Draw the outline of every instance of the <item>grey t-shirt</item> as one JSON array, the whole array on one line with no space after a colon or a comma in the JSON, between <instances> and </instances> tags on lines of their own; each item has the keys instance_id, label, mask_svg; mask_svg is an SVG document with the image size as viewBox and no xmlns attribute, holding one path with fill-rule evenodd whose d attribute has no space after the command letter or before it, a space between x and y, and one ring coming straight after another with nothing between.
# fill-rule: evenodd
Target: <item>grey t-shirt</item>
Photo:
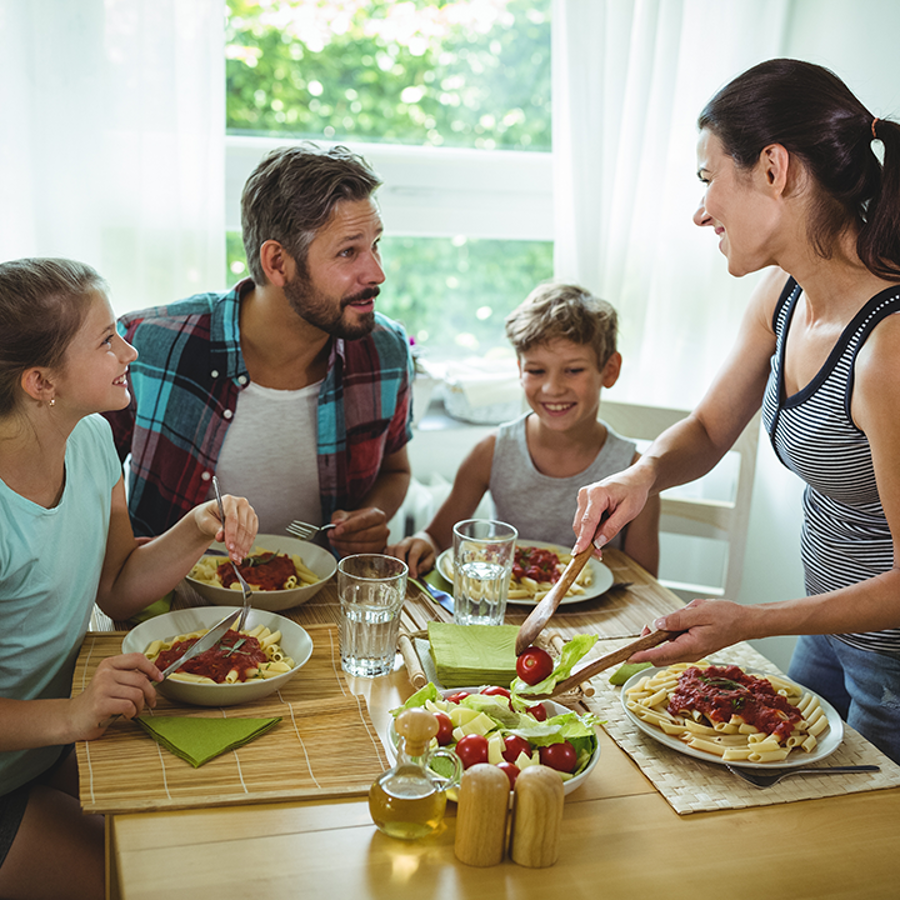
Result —
<instances>
[{"instance_id":1,"label":"grey t-shirt","mask_svg":"<svg viewBox=\"0 0 900 900\"><path fill-rule=\"evenodd\" d=\"M572 525L577 508L577 495L580 488L627 468L631 463L637 448L634 442L617 434L607 425L607 438L591 465L576 475L560 478L547 476L537 470L529 454L526 438L526 420L530 412L499 427L495 444L489 486L497 519L514 526L522 539L555 543L568 547L574 543L575 536ZM619 534L609 545L620 546Z\"/></svg>"}]
</instances>

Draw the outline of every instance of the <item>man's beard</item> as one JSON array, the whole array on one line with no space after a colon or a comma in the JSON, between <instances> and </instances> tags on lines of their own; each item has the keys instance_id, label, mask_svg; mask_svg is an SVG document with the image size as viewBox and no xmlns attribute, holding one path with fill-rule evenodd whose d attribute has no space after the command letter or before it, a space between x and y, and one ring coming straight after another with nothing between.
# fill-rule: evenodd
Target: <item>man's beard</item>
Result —
<instances>
[{"instance_id":1,"label":"man's beard","mask_svg":"<svg viewBox=\"0 0 900 900\"><path fill-rule=\"evenodd\" d=\"M374 310L364 314L354 326L344 320L344 310L352 303L376 298L380 292L377 286L367 288L356 294L341 299L336 310L333 302L314 287L307 274L298 271L293 279L285 284L283 290L293 310L303 319L331 336L349 340L355 340L370 334L375 324Z\"/></svg>"}]
</instances>

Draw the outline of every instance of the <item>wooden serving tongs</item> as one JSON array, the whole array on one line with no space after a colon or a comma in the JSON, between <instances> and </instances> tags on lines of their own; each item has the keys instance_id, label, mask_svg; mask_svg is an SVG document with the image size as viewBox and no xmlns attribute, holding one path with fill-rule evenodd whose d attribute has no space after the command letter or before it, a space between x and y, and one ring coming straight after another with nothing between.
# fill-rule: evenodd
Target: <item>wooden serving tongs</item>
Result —
<instances>
[{"instance_id":1,"label":"wooden serving tongs","mask_svg":"<svg viewBox=\"0 0 900 900\"><path fill-rule=\"evenodd\" d=\"M623 663L635 652L651 648L677 636L680 632L657 630L647 634L632 642L587 664L577 671L573 672L570 676L556 684L552 691L540 694L534 694L523 691L521 696L530 700L542 700L563 694L576 688L600 672L615 665Z\"/></svg>"},{"instance_id":2,"label":"wooden serving tongs","mask_svg":"<svg viewBox=\"0 0 900 900\"><path fill-rule=\"evenodd\" d=\"M592 555L594 548L592 542L587 548L571 558L560 578L534 608L520 627L516 640L515 651L517 656L524 652L534 641L558 607L560 601ZM528 694L535 699L543 699L565 693L607 668L627 660L633 653L656 646L675 636L676 632L654 631L621 648L592 662L557 684L551 693L542 695Z\"/></svg>"}]
</instances>

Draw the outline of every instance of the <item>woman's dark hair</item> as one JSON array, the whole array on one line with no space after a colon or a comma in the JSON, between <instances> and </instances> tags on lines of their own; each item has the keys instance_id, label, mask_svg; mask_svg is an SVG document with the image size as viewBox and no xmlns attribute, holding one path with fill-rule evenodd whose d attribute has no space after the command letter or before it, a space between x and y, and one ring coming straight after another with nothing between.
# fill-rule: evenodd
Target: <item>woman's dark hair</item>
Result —
<instances>
[{"instance_id":1,"label":"woman's dark hair","mask_svg":"<svg viewBox=\"0 0 900 900\"><path fill-rule=\"evenodd\" d=\"M54 368L61 364L67 347L85 319L95 292L107 292L107 285L94 269L85 264L65 259L28 258L0 263L0 418L15 412L21 397L20 378L25 371L36 366Z\"/></svg>"},{"instance_id":2,"label":"woman's dark hair","mask_svg":"<svg viewBox=\"0 0 900 900\"><path fill-rule=\"evenodd\" d=\"M262 286L267 281L258 255L263 242L274 240L280 243L305 273L309 246L320 228L327 224L337 203L344 200L356 201L368 199L381 183L364 158L339 145L324 150L310 142L274 150L262 160L246 182L242 196L242 232L248 268L255 283Z\"/></svg>"},{"instance_id":3,"label":"woman's dark hair","mask_svg":"<svg viewBox=\"0 0 900 900\"><path fill-rule=\"evenodd\" d=\"M715 134L738 166L747 170L756 165L764 147L779 143L800 160L819 187L812 209L808 233L818 255L830 258L836 238L848 228L858 229L857 254L870 271L883 278L900 278L900 124L874 117L837 76L821 66L793 59L773 59L756 65L726 85L707 103L698 120L698 126ZM883 165L871 145L876 136L884 145Z\"/></svg>"}]
</instances>

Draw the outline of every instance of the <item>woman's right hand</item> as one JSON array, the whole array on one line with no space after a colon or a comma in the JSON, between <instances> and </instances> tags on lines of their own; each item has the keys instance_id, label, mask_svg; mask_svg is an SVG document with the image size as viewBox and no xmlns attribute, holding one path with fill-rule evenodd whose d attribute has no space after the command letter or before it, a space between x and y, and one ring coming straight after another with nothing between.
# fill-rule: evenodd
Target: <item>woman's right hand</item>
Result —
<instances>
[{"instance_id":1,"label":"woman's right hand","mask_svg":"<svg viewBox=\"0 0 900 900\"><path fill-rule=\"evenodd\" d=\"M641 512L649 496L649 487L637 476L636 465L603 480L580 489L578 495L578 505L573 525L577 537L573 550L573 556L584 550L592 543L599 550Z\"/></svg>"},{"instance_id":2,"label":"woman's right hand","mask_svg":"<svg viewBox=\"0 0 900 900\"><path fill-rule=\"evenodd\" d=\"M407 563L410 577L418 577L420 573L426 573L434 567L436 561L437 549L433 542L419 533L410 537L405 538L396 544L387 547L384 552Z\"/></svg>"},{"instance_id":3,"label":"woman's right hand","mask_svg":"<svg viewBox=\"0 0 900 900\"><path fill-rule=\"evenodd\" d=\"M156 691L153 683L161 680L162 672L141 653L130 653L107 658L100 662L94 675L84 692L71 700L71 740L92 740L100 737L106 730L105 722L115 716L120 716L130 719L141 713L146 705L152 708L156 706Z\"/></svg>"}]
</instances>

